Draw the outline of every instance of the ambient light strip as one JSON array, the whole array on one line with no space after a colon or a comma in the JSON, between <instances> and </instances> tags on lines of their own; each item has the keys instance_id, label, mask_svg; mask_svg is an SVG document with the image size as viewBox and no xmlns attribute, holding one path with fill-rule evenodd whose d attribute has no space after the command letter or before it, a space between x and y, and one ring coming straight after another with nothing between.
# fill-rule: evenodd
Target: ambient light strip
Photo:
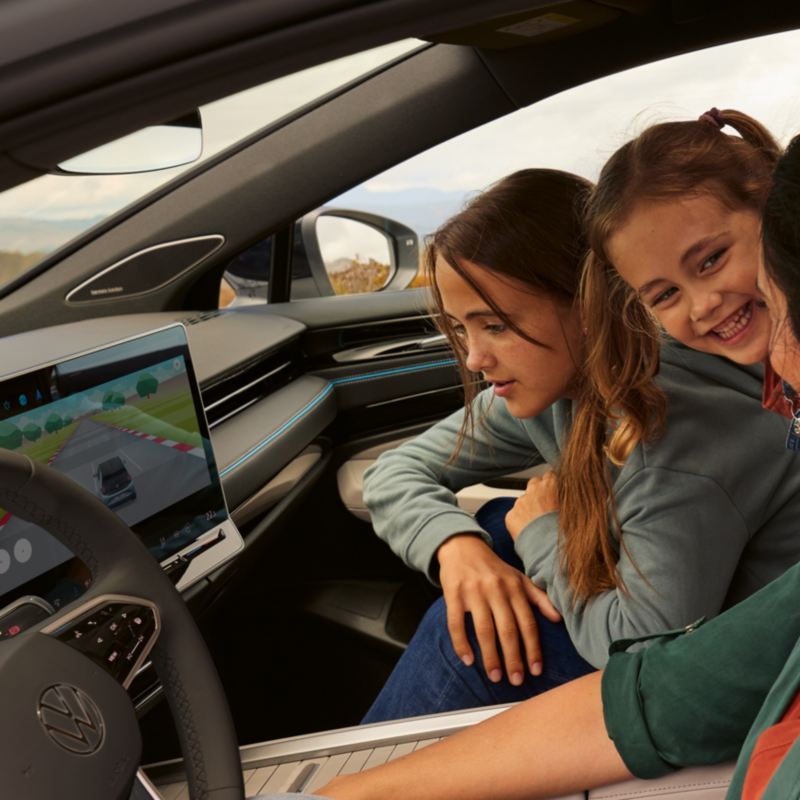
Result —
<instances>
[{"instance_id":1,"label":"ambient light strip","mask_svg":"<svg viewBox=\"0 0 800 800\"><path fill-rule=\"evenodd\" d=\"M456 359L447 359L402 367L395 368L333 379L305 406L251 449L220 471L220 477L224 477L250 459L289 430L316 407L333 391L336 386L353 384L359 382L412 373L443 367L455 365Z\"/></svg>"}]
</instances>

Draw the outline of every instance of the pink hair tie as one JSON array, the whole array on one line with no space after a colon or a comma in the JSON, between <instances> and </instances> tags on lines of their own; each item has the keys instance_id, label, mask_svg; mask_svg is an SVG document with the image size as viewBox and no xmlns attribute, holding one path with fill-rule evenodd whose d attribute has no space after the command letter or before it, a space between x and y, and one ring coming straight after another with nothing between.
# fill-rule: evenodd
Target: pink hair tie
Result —
<instances>
[{"instance_id":1,"label":"pink hair tie","mask_svg":"<svg viewBox=\"0 0 800 800\"><path fill-rule=\"evenodd\" d=\"M714 126L716 128L721 130L726 124L719 109L713 106L712 108L700 115L698 121L704 122Z\"/></svg>"}]
</instances>

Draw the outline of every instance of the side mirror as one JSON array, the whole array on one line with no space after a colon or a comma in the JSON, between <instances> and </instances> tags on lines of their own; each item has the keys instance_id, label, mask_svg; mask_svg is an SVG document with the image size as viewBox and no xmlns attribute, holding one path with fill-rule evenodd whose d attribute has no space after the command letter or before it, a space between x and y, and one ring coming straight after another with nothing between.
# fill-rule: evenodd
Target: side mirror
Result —
<instances>
[{"instance_id":1,"label":"side mirror","mask_svg":"<svg viewBox=\"0 0 800 800\"><path fill-rule=\"evenodd\" d=\"M417 234L410 228L396 221L371 213L357 210L323 207L303 216L299 231L314 284L320 295L363 293L406 288L417 274L419 267L419 247Z\"/></svg>"},{"instance_id":2,"label":"side mirror","mask_svg":"<svg viewBox=\"0 0 800 800\"><path fill-rule=\"evenodd\" d=\"M92 175L141 173L171 168L194 162L201 156L203 147L202 124L199 109L184 116L159 125L147 127L67 160L58 165L58 173Z\"/></svg>"}]
</instances>

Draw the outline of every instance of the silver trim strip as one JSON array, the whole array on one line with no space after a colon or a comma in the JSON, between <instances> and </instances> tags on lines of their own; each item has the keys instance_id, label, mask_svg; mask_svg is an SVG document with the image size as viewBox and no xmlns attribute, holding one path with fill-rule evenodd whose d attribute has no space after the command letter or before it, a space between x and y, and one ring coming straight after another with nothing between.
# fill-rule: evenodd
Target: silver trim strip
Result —
<instances>
[{"instance_id":1,"label":"silver trim strip","mask_svg":"<svg viewBox=\"0 0 800 800\"><path fill-rule=\"evenodd\" d=\"M246 409L263 399L263 397L256 397L251 399L247 402L237 407L223 416L209 423L209 430L213 430L217 426L228 420L232 417L237 415Z\"/></svg>"},{"instance_id":2,"label":"silver trim strip","mask_svg":"<svg viewBox=\"0 0 800 800\"><path fill-rule=\"evenodd\" d=\"M266 380L281 371L285 369L291 365L291 361L287 361L265 374L243 386L234 390L220 399L208 405L204 405L206 413L212 409L261 382Z\"/></svg>"},{"instance_id":3,"label":"silver trim strip","mask_svg":"<svg viewBox=\"0 0 800 800\"><path fill-rule=\"evenodd\" d=\"M126 679L121 685L127 690L155 643L161 630L160 614L157 606L151 601L134 596L111 594L103 594L81 604L42 628L40 632L47 635L55 634L79 617L85 615L98 606L110 604L125 604L145 606L153 612L155 620L155 630L149 640L145 644L130 670Z\"/></svg>"},{"instance_id":4,"label":"silver trim strip","mask_svg":"<svg viewBox=\"0 0 800 800\"><path fill-rule=\"evenodd\" d=\"M21 597L0 609L0 620L18 608L25 605L34 605L46 612L47 616L54 614L56 610L52 605L42 598L35 595L26 595Z\"/></svg>"},{"instance_id":5,"label":"silver trim strip","mask_svg":"<svg viewBox=\"0 0 800 800\"><path fill-rule=\"evenodd\" d=\"M138 768L136 775L136 780L140 784L140 788L144 790L149 797L153 798L153 800L163 800L161 795L141 768Z\"/></svg>"},{"instance_id":6,"label":"silver trim strip","mask_svg":"<svg viewBox=\"0 0 800 800\"><path fill-rule=\"evenodd\" d=\"M293 737L240 747L240 752L243 769L252 769L273 764L301 761L306 759L368 749L405 742L439 738L452 734L490 718L508 709L510 705L498 705L441 714L431 715L389 722L346 728L313 734ZM175 759L144 766L149 773L159 784L185 780L182 759Z\"/></svg>"},{"instance_id":7,"label":"silver trim strip","mask_svg":"<svg viewBox=\"0 0 800 800\"><path fill-rule=\"evenodd\" d=\"M218 536L220 529L226 537L207 550L193 557L186 571L176 584L176 589L180 592L188 588L199 580L225 563L244 548L244 541L238 529L232 519L229 517L212 530L200 537L188 546L161 563L163 569L173 561L195 549L203 543Z\"/></svg>"},{"instance_id":8,"label":"silver trim strip","mask_svg":"<svg viewBox=\"0 0 800 800\"><path fill-rule=\"evenodd\" d=\"M80 304L88 302L97 302L112 301L116 299L127 299L148 294L157 291L173 282L219 250L225 242L225 237L220 234L211 234L161 243L141 249L96 273L91 277L72 289L65 297L66 303ZM101 296L84 300L72 301L72 296L110 272L120 267L126 263L147 253L188 243L217 240L217 245L211 249L180 272L170 277L167 281L144 291Z\"/></svg>"},{"instance_id":9,"label":"silver trim strip","mask_svg":"<svg viewBox=\"0 0 800 800\"><path fill-rule=\"evenodd\" d=\"M456 391L462 389L462 385L458 382L448 386L393 398L387 400L366 404L364 408L374 408L398 403L424 396Z\"/></svg>"},{"instance_id":10,"label":"silver trim strip","mask_svg":"<svg viewBox=\"0 0 800 800\"><path fill-rule=\"evenodd\" d=\"M438 333L427 336L402 339L361 346L337 352L333 356L334 360L340 363L352 363L382 358L403 356L440 348L444 349L448 347L447 337L443 334Z\"/></svg>"},{"instance_id":11,"label":"silver trim strip","mask_svg":"<svg viewBox=\"0 0 800 800\"><path fill-rule=\"evenodd\" d=\"M152 691L143 697L137 702L134 705L135 710L138 711L152 703L157 698L161 696L164 692L163 688L160 683L159 685L153 688Z\"/></svg>"},{"instance_id":12,"label":"silver trim strip","mask_svg":"<svg viewBox=\"0 0 800 800\"><path fill-rule=\"evenodd\" d=\"M330 330L348 330L384 324L389 325L400 322L427 320L433 320L435 315L428 313L421 312L421 313L404 317L386 317L376 318L371 320L344 325L328 326L322 327L317 329L318 333Z\"/></svg>"}]
</instances>

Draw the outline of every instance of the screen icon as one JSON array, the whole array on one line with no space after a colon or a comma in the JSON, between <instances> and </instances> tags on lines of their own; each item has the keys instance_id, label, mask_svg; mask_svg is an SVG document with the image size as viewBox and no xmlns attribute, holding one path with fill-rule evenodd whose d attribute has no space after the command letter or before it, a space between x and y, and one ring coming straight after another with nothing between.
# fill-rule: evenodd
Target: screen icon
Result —
<instances>
[{"instance_id":1,"label":"screen icon","mask_svg":"<svg viewBox=\"0 0 800 800\"><path fill-rule=\"evenodd\" d=\"M18 400L19 404L22 408L23 407L27 406L28 402L28 397L24 394L20 394Z\"/></svg>"}]
</instances>

